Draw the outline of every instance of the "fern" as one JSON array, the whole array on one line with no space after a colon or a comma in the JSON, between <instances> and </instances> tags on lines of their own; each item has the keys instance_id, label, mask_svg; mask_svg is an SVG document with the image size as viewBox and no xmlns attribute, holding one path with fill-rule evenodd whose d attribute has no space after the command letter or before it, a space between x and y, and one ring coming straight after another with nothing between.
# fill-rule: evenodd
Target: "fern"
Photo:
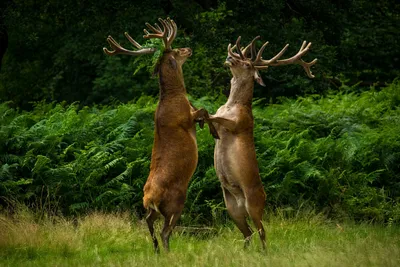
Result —
<instances>
[{"instance_id":1,"label":"fern","mask_svg":"<svg viewBox=\"0 0 400 267\"><path fill-rule=\"evenodd\" d=\"M323 96L314 95L297 99L280 99L281 103L263 106L266 101L259 99L254 101L253 110L255 122L254 135L261 178L267 192L267 202L270 207L296 209L302 203L307 203L319 211L329 212L330 216L346 216L358 219L391 220L396 223L399 219L400 173L400 107L400 82L396 81L380 91L372 90L359 93L334 92ZM111 106L98 106L78 108L78 104L36 103L34 110L29 112L13 109L6 103L0 104L0 195L33 206L41 202L43 187L48 191L54 205L66 214L78 214L92 210L135 209L139 214L144 212L142 208L143 187L149 172L154 130L153 118L157 100L153 97L143 96L134 103ZM186 204L186 222L215 220L213 213L222 212L218 207L223 200L221 189L213 165L214 141L206 128L197 130L197 139L199 154L198 166L189 186ZM193 105L215 111L226 99L222 95L216 99L205 97L193 100Z\"/></svg>"},{"instance_id":2,"label":"fern","mask_svg":"<svg viewBox=\"0 0 400 267\"><path fill-rule=\"evenodd\" d=\"M146 69L149 73L153 73L153 72L155 68L162 56L164 52L165 48L163 43L161 39L156 39L152 38L154 39L148 39L142 46L142 47L147 48L155 48L156 52L152 54L151 63L152 64L149 64L147 59L144 59L144 57L137 57L134 62L136 68L133 74L134 75L135 75L142 69Z\"/></svg>"}]
</instances>

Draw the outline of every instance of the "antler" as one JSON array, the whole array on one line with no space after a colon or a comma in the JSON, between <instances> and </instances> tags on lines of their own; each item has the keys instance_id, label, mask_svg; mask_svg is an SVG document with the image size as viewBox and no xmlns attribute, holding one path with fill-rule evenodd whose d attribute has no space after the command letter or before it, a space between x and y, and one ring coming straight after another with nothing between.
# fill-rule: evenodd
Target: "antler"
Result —
<instances>
[{"instance_id":1,"label":"antler","mask_svg":"<svg viewBox=\"0 0 400 267\"><path fill-rule=\"evenodd\" d=\"M145 36L142 36L146 39L157 38L163 39L164 45L166 50L170 50L172 49L171 45L175 38L177 33L177 26L175 22L169 18L165 20L159 18L162 28L155 22L155 27L146 22L145 25L154 33L150 33L148 30L144 29ZM103 50L106 54L111 56L119 54L123 54L136 56L143 54L152 54L157 50L154 48L144 48L138 43L126 32L125 33L126 38L139 50L129 50L124 48L110 36L108 36L107 41L110 45L113 50L108 50L107 48L103 48Z\"/></svg>"},{"instance_id":2,"label":"antler","mask_svg":"<svg viewBox=\"0 0 400 267\"><path fill-rule=\"evenodd\" d=\"M151 54L155 52L157 50L154 48L144 48L138 43L126 32L124 34L129 41L137 48L140 49L135 51L133 50L129 50L124 48L110 36L108 36L107 41L109 43L113 50L108 50L107 48L103 48L103 50L106 54L111 56L119 54L123 54L135 56L143 54Z\"/></svg>"},{"instance_id":3,"label":"antler","mask_svg":"<svg viewBox=\"0 0 400 267\"><path fill-rule=\"evenodd\" d=\"M300 58L304 55L309 51L311 44L304 41L300 49L297 54L292 57L287 59L279 60L279 59L285 52L290 44L287 44L280 52L270 59L266 60L262 59L262 54L269 42L264 43L258 52L256 52L255 43L260 37L260 36L255 37L250 44L243 49L240 48L240 41L241 37L239 36L234 46L228 45L228 54L233 57L240 60L250 60L255 69L265 69L271 66L276 66L293 64L297 64L302 66L307 73L308 77L313 78L315 77L311 72L310 68L317 62L317 58L310 62L305 62ZM239 53L232 52L235 48ZM247 57L250 50L250 58Z\"/></svg>"},{"instance_id":4,"label":"antler","mask_svg":"<svg viewBox=\"0 0 400 267\"><path fill-rule=\"evenodd\" d=\"M145 29L144 30L145 35L143 36L145 39L158 38L163 39L164 45L166 50L170 50L172 49L171 45L175 38L177 34L177 26L175 22L169 18L165 20L159 18L159 22L160 22L163 28L161 30L161 27L156 23L155 22L155 27L148 23L146 23L146 25L150 30L154 32L155 33L151 33Z\"/></svg>"},{"instance_id":5,"label":"antler","mask_svg":"<svg viewBox=\"0 0 400 267\"><path fill-rule=\"evenodd\" d=\"M254 61L252 62L254 67L257 69L264 69L270 66L277 66L293 64L297 64L302 66L310 79L315 77L311 72L310 68L317 62L317 58L310 62L306 62L301 59L302 56L306 54L309 50L312 43L304 41L297 54L291 57L286 59L280 60L279 59L285 52L290 44L286 44L284 48L277 54L272 58L268 60L262 59L262 54L265 48L268 44L268 42L264 43L264 45L260 48Z\"/></svg>"}]
</instances>

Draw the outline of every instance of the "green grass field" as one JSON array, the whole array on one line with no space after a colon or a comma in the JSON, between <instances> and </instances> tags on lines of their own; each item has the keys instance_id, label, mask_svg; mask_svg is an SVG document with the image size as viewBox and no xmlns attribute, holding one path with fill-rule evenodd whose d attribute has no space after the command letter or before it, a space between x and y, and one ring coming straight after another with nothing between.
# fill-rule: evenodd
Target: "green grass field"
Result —
<instances>
[{"instance_id":1,"label":"green grass field","mask_svg":"<svg viewBox=\"0 0 400 267\"><path fill-rule=\"evenodd\" d=\"M12 219L0 214L0 266L7 266L400 266L400 226L384 225L341 223L332 222L316 215L293 219L285 219L280 216L269 218L265 223L268 236L268 252L262 251L258 236L254 235L250 248L244 250L242 236L234 226L222 226L218 228L195 229L178 227L171 238L171 253L166 253L162 249L159 255L154 254L151 242L145 222L132 220L128 214L110 214L94 213L74 222L60 218L46 219L36 223L31 212L22 212Z\"/></svg>"}]
</instances>

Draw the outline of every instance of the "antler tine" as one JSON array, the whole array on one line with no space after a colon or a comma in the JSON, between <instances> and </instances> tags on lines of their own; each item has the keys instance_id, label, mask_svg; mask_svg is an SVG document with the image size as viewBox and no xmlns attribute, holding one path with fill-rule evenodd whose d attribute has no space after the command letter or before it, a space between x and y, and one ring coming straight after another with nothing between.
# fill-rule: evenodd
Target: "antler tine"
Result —
<instances>
[{"instance_id":1,"label":"antler tine","mask_svg":"<svg viewBox=\"0 0 400 267\"><path fill-rule=\"evenodd\" d=\"M300 47L299 51L303 50L305 45L306 45L307 42L304 40L301 47ZM308 49L311 45L311 41L308 46Z\"/></svg>"},{"instance_id":2,"label":"antler tine","mask_svg":"<svg viewBox=\"0 0 400 267\"><path fill-rule=\"evenodd\" d=\"M136 48L141 49L142 49L142 46L138 43L126 32L124 33L125 37L131 42L129 43L133 44Z\"/></svg>"},{"instance_id":3,"label":"antler tine","mask_svg":"<svg viewBox=\"0 0 400 267\"><path fill-rule=\"evenodd\" d=\"M317 61L316 57L314 60L310 62L306 62L302 60L299 61L301 62L297 63L302 66L307 74L307 75L309 78L313 78L315 77L312 73L310 67L314 65Z\"/></svg>"},{"instance_id":4,"label":"antler tine","mask_svg":"<svg viewBox=\"0 0 400 267\"><path fill-rule=\"evenodd\" d=\"M236 42L236 47L239 55L242 60L246 59L245 58L243 55L242 51L241 50L240 44L241 36L239 36Z\"/></svg>"},{"instance_id":5,"label":"antler tine","mask_svg":"<svg viewBox=\"0 0 400 267\"><path fill-rule=\"evenodd\" d=\"M145 34L143 37L146 38L150 35L150 31L149 33L146 29L143 29L143 30Z\"/></svg>"},{"instance_id":6,"label":"antler tine","mask_svg":"<svg viewBox=\"0 0 400 267\"><path fill-rule=\"evenodd\" d=\"M258 62L262 60L262 54L265 48L269 43L268 41L266 42L265 42L258 52L255 60L254 61L254 62Z\"/></svg>"},{"instance_id":7,"label":"antler tine","mask_svg":"<svg viewBox=\"0 0 400 267\"><path fill-rule=\"evenodd\" d=\"M145 24L149 29L158 34L162 33L162 31L160 27L156 24L155 24L158 28L153 27L152 25L147 22ZM146 29L147 33L148 33L148 32Z\"/></svg>"},{"instance_id":8,"label":"antler tine","mask_svg":"<svg viewBox=\"0 0 400 267\"><path fill-rule=\"evenodd\" d=\"M247 57L248 51L249 47L250 49L251 44L249 44L243 49L242 50L242 54L246 57Z\"/></svg>"},{"instance_id":9,"label":"antler tine","mask_svg":"<svg viewBox=\"0 0 400 267\"><path fill-rule=\"evenodd\" d=\"M156 23L154 24L158 31L162 32L162 30L160 26Z\"/></svg>"},{"instance_id":10,"label":"antler tine","mask_svg":"<svg viewBox=\"0 0 400 267\"><path fill-rule=\"evenodd\" d=\"M268 66L272 65L275 62L285 53L289 45L290 44L286 44L284 48L277 54L272 58L269 60L263 60L262 58L262 54L268 42L266 42L261 48L258 53L256 58L257 59L253 61L253 65L257 68L257 67Z\"/></svg>"},{"instance_id":11,"label":"antler tine","mask_svg":"<svg viewBox=\"0 0 400 267\"><path fill-rule=\"evenodd\" d=\"M111 56L119 54L123 54L137 56L137 55L154 53L157 50L153 48L143 48L126 33L125 34L128 39L135 47L139 48L140 49L136 51L130 50L128 50L124 48L110 36L108 36L107 41L113 50L108 50L107 48L103 48L103 50L106 54Z\"/></svg>"},{"instance_id":12,"label":"antler tine","mask_svg":"<svg viewBox=\"0 0 400 267\"><path fill-rule=\"evenodd\" d=\"M229 55L233 57L234 57L234 53L232 52L232 48L230 43L229 43L227 48L228 54Z\"/></svg>"},{"instance_id":13,"label":"antler tine","mask_svg":"<svg viewBox=\"0 0 400 267\"><path fill-rule=\"evenodd\" d=\"M272 63L277 61L286 51L289 46L289 44L286 44L284 48L275 56L271 59L270 58L269 63Z\"/></svg>"},{"instance_id":14,"label":"antler tine","mask_svg":"<svg viewBox=\"0 0 400 267\"><path fill-rule=\"evenodd\" d=\"M236 45L233 46L233 48L231 44L228 44L228 54L232 57L237 59L241 59L240 56L236 53L232 51L236 48Z\"/></svg>"},{"instance_id":15,"label":"antler tine","mask_svg":"<svg viewBox=\"0 0 400 267\"><path fill-rule=\"evenodd\" d=\"M256 42L259 38L260 40L260 36L256 36L246 48L242 50L242 52L245 57L247 53L247 49L251 48L250 49L251 55L251 60L254 60L254 58L256 55L255 40Z\"/></svg>"},{"instance_id":16,"label":"antler tine","mask_svg":"<svg viewBox=\"0 0 400 267\"><path fill-rule=\"evenodd\" d=\"M118 48L116 47L118 47L118 43L116 43L116 41L110 36L108 36L107 41L114 50L108 50L107 48L103 47L103 49L104 53L105 53L110 56L116 55L118 52L117 53Z\"/></svg>"}]
</instances>

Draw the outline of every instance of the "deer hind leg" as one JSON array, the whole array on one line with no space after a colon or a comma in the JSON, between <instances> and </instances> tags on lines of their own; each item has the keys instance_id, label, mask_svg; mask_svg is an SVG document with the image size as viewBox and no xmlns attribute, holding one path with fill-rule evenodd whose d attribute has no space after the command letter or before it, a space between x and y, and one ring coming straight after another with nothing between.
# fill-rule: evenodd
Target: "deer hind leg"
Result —
<instances>
[{"instance_id":1,"label":"deer hind leg","mask_svg":"<svg viewBox=\"0 0 400 267\"><path fill-rule=\"evenodd\" d=\"M248 224L246 219L247 215L247 212L244 203L238 203L236 199L232 194L231 192L224 188L222 188L223 190L223 194L226 206L229 214L243 235L245 239L245 242L244 247L247 248L250 242L252 234L252 231Z\"/></svg>"},{"instance_id":2,"label":"deer hind leg","mask_svg":"<svg viewBox=\"0 0 400 267\"><path fill-rule=\"evenodd\" d=\"M266 236L264 228L262 222L262 216L264 212L265 202L265 195L264 191L263 191L259 193L252 193L247 195L249 196L246 196L246 209L249 216L252 220L259 234L261 240L262 246L263 249L266 250Z\"/></svg>"},{"instance_id":3,"label":"deer hind leg","mask_svg":"<svg viewBox=\"0 0 400 267\"><path fill-rule=\"evenodd\" d=\"M154 249L156 253L159 253L159 250L158 241L154 232L154 223L157 218L158 218L159 214L155 210L151 209L150 208L148 214L146 217L146 221L152 238Z\"/></svg>"},{"instance_id":4,"label":"deer hind leg","mask_svg":"<svg viewBox=\"0 0 400 267\"><path fill-rule=\"evenodd\" d=\"M177 212L179 213L174 213L170 215L164 215L165 219L163 228L161 233L162 243L163 241L163 246L166 251L169 251L169 239L172 232L179 218L180 218L181 212Z\"/></svg>"}]
</instances>

